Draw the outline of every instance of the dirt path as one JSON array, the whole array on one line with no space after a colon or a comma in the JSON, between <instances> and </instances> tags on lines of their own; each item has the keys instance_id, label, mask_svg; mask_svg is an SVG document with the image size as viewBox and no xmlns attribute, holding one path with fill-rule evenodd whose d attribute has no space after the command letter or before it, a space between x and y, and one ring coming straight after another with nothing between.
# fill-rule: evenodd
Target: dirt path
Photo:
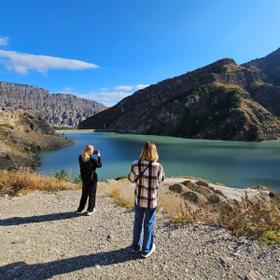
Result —
<instances>
[{"instance_id":1,"label":"dirt path","mask_svg":"<svg viewBox=\"0 0 280 280\"><path fill-rule=\"evenodd\" d=\"M80 195L80 191L63 191L54 193L40 192L34 192L18 198L0 198L0 279L26 279L30 280L55 279L189 279L280 279L280 248L273 245L267 246L242 238L232 237L227 230L223 228L206 226L179 226L173 225L159 213L155 238L157 247L156 253L147 260L131 253L130 249L132 233L133 211L118 207L114 204L113 200L99 193L98 197L97 212L92 216L78 215L72 212L76 209Z\"/></svg>"}]
</instances>

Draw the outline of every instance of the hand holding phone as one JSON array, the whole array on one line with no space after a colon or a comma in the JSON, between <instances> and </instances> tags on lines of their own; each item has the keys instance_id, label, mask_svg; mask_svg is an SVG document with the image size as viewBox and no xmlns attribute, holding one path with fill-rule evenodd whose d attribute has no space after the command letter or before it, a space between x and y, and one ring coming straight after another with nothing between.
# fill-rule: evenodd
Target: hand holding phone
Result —
<instances>
[{"instance_id":1,"label":"hand holding phone","mask_svg":"<svg viewBox=\"0 0 280 280\"><path fill-rule=\"evenodd\" d=\"M101 154L99 150L94 150L93 154L97 155L97 157L101 157Z\"/></svg>"}]
</instances>

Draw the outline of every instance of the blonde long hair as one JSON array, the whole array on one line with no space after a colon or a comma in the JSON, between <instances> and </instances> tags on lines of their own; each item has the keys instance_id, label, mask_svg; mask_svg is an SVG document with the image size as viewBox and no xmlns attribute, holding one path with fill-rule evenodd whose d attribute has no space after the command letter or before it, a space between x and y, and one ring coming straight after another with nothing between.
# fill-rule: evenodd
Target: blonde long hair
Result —
<instances>
[{"instance_id":1,"label":"blonde long hair","mask_svg":"<svg viewBox=\"0 0 280 280\"><path fill-rule=\"evenodd\" d=\"M81 156L82 156L82 160L85 161L87 161L88 160L90 155L92 154L94 150L94 146L90 145L86 145L88 146L85 146L84 150Z\"/></svg>"},{"instance_id":2,"label":"blonde long hair","mask_svg":"<svg viewBox=\"0 0 280 280\"><path fill-rule=\"evenodd\" d=\"M145 143L140 154L140 158L141 160L145 160L154 162L158 161L159 158L156 145L155 144L148 141L148 142Z\"/></svg>"}]
</instances>

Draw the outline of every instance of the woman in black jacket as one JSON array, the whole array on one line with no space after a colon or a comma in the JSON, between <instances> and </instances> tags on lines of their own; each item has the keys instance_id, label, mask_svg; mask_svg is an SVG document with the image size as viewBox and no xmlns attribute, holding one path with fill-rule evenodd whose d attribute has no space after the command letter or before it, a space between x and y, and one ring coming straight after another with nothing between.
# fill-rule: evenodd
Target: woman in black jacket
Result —
<instances>
[{"instance_id":1,"label":"woman in black jacket","mask_svg":"<svg viewBox=\"0 0 280 280\"><path fill-rule=\"evenodd\" d=\"M95 205L96 201L96 193L98 177L96 172L96 168L102 167L101 155L99 151L94 152L94 147L91 145L87 145L85 148L83 153L79 156L79 160L80 172L82 183L82 193L79 206L77 210L78 213L81 213L85 207L88 198L89 199L88 203L87 214L89 217L92 213L96 211ZM97 154L97 159L90 157L94 154Z\"/></svg>"}]
</instances>

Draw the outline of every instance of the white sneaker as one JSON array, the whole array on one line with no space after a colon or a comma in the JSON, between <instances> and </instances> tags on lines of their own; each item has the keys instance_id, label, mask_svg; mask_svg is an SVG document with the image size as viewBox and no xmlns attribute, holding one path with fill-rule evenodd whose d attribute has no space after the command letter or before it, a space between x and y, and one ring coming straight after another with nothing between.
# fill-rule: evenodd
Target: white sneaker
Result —
<instances>
[{"instance_id":1,"label":"white sneaker","mask_svg":"<svg viewBox=\"0 0 280 280\"><path fill-rule=\"evenodd\" d=\"M94 208L93 211L87 211L86 215L89 216L91 216L95 211L96 213L96 208Z\"/></svg>"},{"instance_id":2,"label":"white sneaker","mask_svg":"<svg viewBox=\"0 0 280 280\"><path fill-rule=\"evenodd\" d=\"M150 252L142 254L142 257L147 258L153 254L155 252L156 248L155 244L153 242L152 249L151 248Z\"/></svg>"}]
</instances>

